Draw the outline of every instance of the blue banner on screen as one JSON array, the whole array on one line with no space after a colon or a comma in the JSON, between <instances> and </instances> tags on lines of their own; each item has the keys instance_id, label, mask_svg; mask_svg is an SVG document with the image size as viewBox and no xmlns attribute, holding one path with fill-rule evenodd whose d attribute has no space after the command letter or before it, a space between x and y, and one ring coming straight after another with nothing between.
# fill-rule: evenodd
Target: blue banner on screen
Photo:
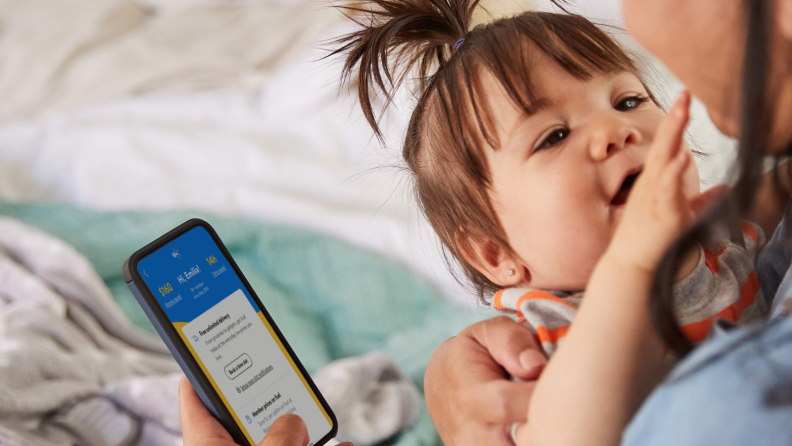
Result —
<instances>
[{"instance_id":1,"label":"blue banner on screen","mask_svg":"<svg viewBox=\"0 0 792 446\"><path fill-rule=\"evenodd\" d=\"M210 381L239 426L253 444L260 443L276 418L285 414L294 413L302 417L306 423L312 443L326 436L331 431L331 420L248 291L206 229L200 226L190 230L138 262L138 271L197 362Z\"/></svg>"}]
</instances>

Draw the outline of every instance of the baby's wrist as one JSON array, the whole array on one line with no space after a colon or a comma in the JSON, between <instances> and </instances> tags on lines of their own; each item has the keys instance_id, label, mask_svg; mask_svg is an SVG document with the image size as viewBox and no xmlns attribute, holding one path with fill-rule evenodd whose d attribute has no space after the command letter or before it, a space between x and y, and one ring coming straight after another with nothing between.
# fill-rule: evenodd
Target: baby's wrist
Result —
<instances>
[{"instance_id":1,"label":"baby's wrist","mask_svg":"<svg viewBox=\"0 0 792 446\"><path fill-rule=\"evenodd\" d=\"M618 249L618 247L612 246L605 252L600 262L600 267L607 268L621 275L630 274L639 276L646 275L644 276L654 277L656 270L656 265L646 259L638 258L633 250Z\"/></svg>"}]
</instances>

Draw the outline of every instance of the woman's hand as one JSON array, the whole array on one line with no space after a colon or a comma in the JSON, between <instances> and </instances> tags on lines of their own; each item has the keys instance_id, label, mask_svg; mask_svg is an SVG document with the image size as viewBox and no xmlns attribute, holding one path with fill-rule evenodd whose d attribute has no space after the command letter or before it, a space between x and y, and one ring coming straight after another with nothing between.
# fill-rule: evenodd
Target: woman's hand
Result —
<instances>
[{"instance_id":1,"label":"woman's hand","mask_svg":"<svg viewBox=\"0 0 792 446\"><path fill-rule=\"evenodd\" d=\"M187 378L183 376L179 385L180 414L184 446L238 446L227 431L223 427L209 412L200 400ZM288 414L280 417L274 422L270 430L258 446L306 446L309 442L309 436L305 424L298 415ZM351 442L343 445L352 446Z\"/></svg>"},{"instance_id":2,"label":"woman's hand","mask_svg":"<svg viewBox=\"0 0 792 446\"><path fill-rule=\"evenodd\" d=\"M426 372L424 387L429 413L444 443L449 446L472 445L504 446L511 445L510 429L513 422L525 422L528 405L534 388L534 382L516 382L509 380L509 375L525 380L536 380L546 363L546 358L537 345L529 330L506 316L501 316L474 324L464 330L457 336L446 341L438 347L431 359Z\"/></svg>"}]
</instances>

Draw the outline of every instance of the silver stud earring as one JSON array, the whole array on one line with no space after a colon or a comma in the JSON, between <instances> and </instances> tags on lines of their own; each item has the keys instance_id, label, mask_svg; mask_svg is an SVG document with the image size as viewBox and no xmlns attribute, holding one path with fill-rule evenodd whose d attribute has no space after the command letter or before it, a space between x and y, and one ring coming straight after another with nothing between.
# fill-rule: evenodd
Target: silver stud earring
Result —
<instances>
[{"instance_id":1,"label":"silver stud earring","mask_svg":"<svg viewBox=\"0 0 792 446\"><path fill-rule=\"evenodd\" d=\"M509 276L513 276L515 274L515 270L513 269L508 269L507 271L507 275Z\"/></svg>"}]
</instances>

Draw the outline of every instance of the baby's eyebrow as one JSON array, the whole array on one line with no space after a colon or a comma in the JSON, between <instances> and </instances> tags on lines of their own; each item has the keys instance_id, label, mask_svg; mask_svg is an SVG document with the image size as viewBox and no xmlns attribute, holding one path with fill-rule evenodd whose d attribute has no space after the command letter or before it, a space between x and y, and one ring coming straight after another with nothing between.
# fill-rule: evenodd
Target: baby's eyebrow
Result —
<instances>
[{"instance_id":1,"label":"baby's eyebrow","mask_svg":"<svg viewBox=\"0 0 792 446\"><path fill-rule=\"evenodd\" d=\"M525 120L541 112L556 106L564 102L564 98L558 97L553 98L545 97L538 97L533 99L530 103L528 103L526 108L522 108L523 113L518 122L520 125ZM521 106L517 104L519 108Z\"/></svg>"},{"instance_id":2,"label":"baby's eyebrow","mask_svg":"<svg viewBox=\"0 0 792 446\"><path fill-rule=\"evenodd\" d=\"M564 102L564 98L560 97L551 98L549 97L538 97L533 99L528 105L528 109L524 109L525 115L523 119L526 119L540 112L548 109L558 105Z\"/></svg>"}]
</instances>

